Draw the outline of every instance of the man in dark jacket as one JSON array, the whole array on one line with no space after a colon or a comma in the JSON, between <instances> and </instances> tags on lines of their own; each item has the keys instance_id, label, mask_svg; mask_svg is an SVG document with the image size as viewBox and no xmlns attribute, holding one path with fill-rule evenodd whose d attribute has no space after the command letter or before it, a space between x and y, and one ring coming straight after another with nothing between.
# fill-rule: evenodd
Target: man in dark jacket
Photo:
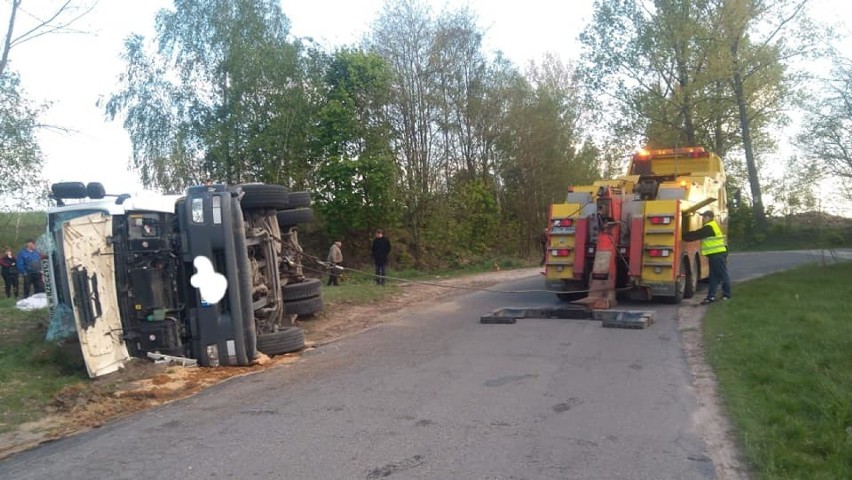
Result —
<instances>
[{"instance_id":1,"label":"man in dark jacket","mask_svg":"<svg viewBox=\"0 0 852 480\"><path fill-rule=\"evenodd\" d=\"M44 293L44 286L42 278L41 259L41 254L36 248L34 240L28 239L24 247L17 255L17 269L24 278L23 283L23 296L27 298L30 294L30 287L32 287L34 293Z\"/></svg>"},{"instance_id":2,"label":"man in dark jacket","mask_svg":"<svg viewBox=\"0 0 852 480\"><path fill-rule=\"evenodd\" d=\"M18 287L19 283L18 279L19 273L16 264L16 258L13 254L11 248L6 248L3 256L0 260L0 270L2 270L2 276L5 286L5 292L6 298L11 298L13 294L16 299L19 293Z\"/></svg>"},{"instance_id":3,"label":"man in dark jacket","mask_svg":"<svg viewBox=\"0 0 852 480\"><path fill-rule=\"evenodd\" d=\"M708 258L709 266L709 285L707 297L701 302L702 306L716 301L716 290L720 282L722 287L723 300L731 299L731 285L726 263L727 257L727 248L725 236L716 222L712 211L706 211L701 214L703 226L699 230L683 233L683 241L690 241L701 240L701 254Z\"/></svg>"},{"instance_id":4,"label":"man in dark jacket","mask_svg":"<svg viewBox=\"0 0 852 480\"><path fill-rule=\"evenodd\" d=\"M391 245L388 239L384 237L382 230L377 230L371 246L371 254L375 263L375 269L376 283L379 285L384 285L385 279L385 269L389 254L391 249Z\"/></svg>"}]
</instances>

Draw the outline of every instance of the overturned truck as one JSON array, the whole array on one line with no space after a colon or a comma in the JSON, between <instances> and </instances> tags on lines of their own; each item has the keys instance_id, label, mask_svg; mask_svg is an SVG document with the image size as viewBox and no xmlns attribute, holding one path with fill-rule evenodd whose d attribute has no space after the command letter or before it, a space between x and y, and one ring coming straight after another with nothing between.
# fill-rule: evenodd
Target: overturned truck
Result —
<instances>
[{"instance_id":1,"label":"overturned truck","mask_svg":"<svg viewBox=\"0 0 852 480\"><path fill-rule=\"evenodd\" d=\"M201 366L248 365L256 361L260 353L272 355L296 351L304 346L304 334L294 323L297 316L315 314L323 308L319 279L305 277L302 267L302 250L298 238L298 224L313 221L309 192L290 192L282 186L262 184L193 186L182 195L141 196L107 195L100 183L63 182L51 186L51 197L57 204L48 211L49 254L44 266L52 323L72 325L78 337L88 373L92 378L116 371L132 357L145 357L152 353L195 359ZM206 288L221 289L218 294L205 293ZM213 266L211 271L202 273L202 264Z\"/></svg>"}]
</instances>

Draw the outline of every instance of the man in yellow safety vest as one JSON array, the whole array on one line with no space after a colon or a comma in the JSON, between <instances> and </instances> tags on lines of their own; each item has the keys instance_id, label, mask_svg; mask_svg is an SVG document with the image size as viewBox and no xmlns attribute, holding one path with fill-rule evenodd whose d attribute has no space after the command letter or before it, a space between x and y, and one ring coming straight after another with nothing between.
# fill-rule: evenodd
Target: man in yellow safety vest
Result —
<instances>
[{"instance_id":1,"label":"man in yellow safety vest","mask_svg":"<svg viewBox=\"0 0 852 480\"><path fill-rule=\"evenodd\" d=\"M707 297L700 304L705 305L716 301L716 289L721 282L723 300L731 299L731 285L727 267L727 248L725 236L714 218L714 212L708 210L701 214L703 226L697 230L683 233L683 241L690 241L701 240L701 254L708 258L709 266L709 285Z\"/></svg>"}]
</instances>

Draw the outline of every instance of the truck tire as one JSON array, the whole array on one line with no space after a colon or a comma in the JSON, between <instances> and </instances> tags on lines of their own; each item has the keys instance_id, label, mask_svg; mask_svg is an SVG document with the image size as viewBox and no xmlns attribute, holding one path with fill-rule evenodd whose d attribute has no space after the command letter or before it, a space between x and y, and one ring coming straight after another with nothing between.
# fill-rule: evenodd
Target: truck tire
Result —
<instances>
[{"instance_id":1,"label":"truck tire","mask_svg":"<svg viewBox=\"0 0 852 480\"><path fill-rule=\"evenodd\" d=\"M678 278L675 282L675 295L671 296L662 297L666 303L673 304L680 304L683 300L686 288L688 274L687 271L688 267L686 262L681 261L680 265Z\"/></svg>"},{"instance_id":2,"label":"truck tire","mask_svg":"<svg viewBox=\"0 0 852 480\"><path fill-rule=\"evenodd\" d=\"M280 210L288 208L289 204L289 195L286 187L279 185L257 184L245 184L240 186L245 194L240 201L242 209L263 208L267 208Z\"/></svg>"},{"instance_id":3,"label":"truck tire","mask_svg":"<svg viewBox=\"0 0 852 480\"><path fill-rule=\"evenodd\" d=\"M284 302L299 300L307 298L319 296L321 293L321 279L315 278L306 278L303 282L297 283L288 283L282 287L282 292Z\"/></svg>"},{"instance_id":4,"label":"truck tire","mask_svg":"<svg viewBox=\"0 0 852 480\"><path fill-rule=\"evenodd\" d=\"M279 225L282 230L289 230L290 227L300 224L309 223L313 222L314 218L313 211L311 208L295 208L297 209L283 210L278 212L277 216Z\"/></svg>"},{"instance_id":5,"label":"truck tire","mask_svg":"<svg viewBox=\"0 0 852 480\"><path fill-rule=\"evenodd\" d=\"M306 315L311 315L320 312L323 308L323 300L321 296L317 296L290 302L285 301L284 306L285 314Z\"/></svg>"},{"instance_id":6,"label":"truck tire","mask_svg":"<svg viewBox=\"0 0 852 480\"><path fill-rule=\"evenodd\" d=\"M297 351L305 347L304 335L302 329L294 326L290 326L276 332L266 334L258 335L257 340L257 350L267 355L277 355Z\"/></svg>"},{"instance_id":7,"label":"truck tire","mask_svg":"<svg viewBox=\"0 0 852 480\"><path fill-rule=\"evenodd\" d=\"M311 204L311 196L310 192L304 191L298 192L290 192L288 196L288 209L293 209L305 207L309 207Z\"/></svg>"}]
</instances>

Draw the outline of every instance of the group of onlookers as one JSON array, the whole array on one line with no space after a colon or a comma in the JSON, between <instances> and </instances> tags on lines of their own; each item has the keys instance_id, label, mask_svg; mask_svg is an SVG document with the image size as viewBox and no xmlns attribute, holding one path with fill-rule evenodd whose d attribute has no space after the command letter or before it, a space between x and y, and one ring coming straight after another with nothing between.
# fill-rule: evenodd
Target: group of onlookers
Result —
<instances>
[{"instance_id":1,"label":"group of onlookers","mask_svg":"<svg viewBox=\"0 0 852 480\"><path fill-rule=\"evenodd\" d=\"M386 277L386 267L391 248L390 242L384 235L383 230L377 230L374 238L371 244L371 255L373 258L375 266L375 284L384 286ZM328 286L338 286L343 270L341 266L343 262L342 245L342 241L335 241L331 246L327 258L327 262L329 265L329 273Z\"/></svg>"},{"instance_id":2,"label":"group of onlookers","mask_svg":"<svg viewBox=\"0 0 852 480\"><path fill-rule=\"evenodd\" d=\"M42 256L36 247L35 240L28 239L23 247L16 256L8 246L0 260L0 269L5 287L5 298L19 298L19 277L23 277L23 297L29 297L31 293L43 293L45 289L42 272L41 261Z\"/></svg>"}]
</instances>

